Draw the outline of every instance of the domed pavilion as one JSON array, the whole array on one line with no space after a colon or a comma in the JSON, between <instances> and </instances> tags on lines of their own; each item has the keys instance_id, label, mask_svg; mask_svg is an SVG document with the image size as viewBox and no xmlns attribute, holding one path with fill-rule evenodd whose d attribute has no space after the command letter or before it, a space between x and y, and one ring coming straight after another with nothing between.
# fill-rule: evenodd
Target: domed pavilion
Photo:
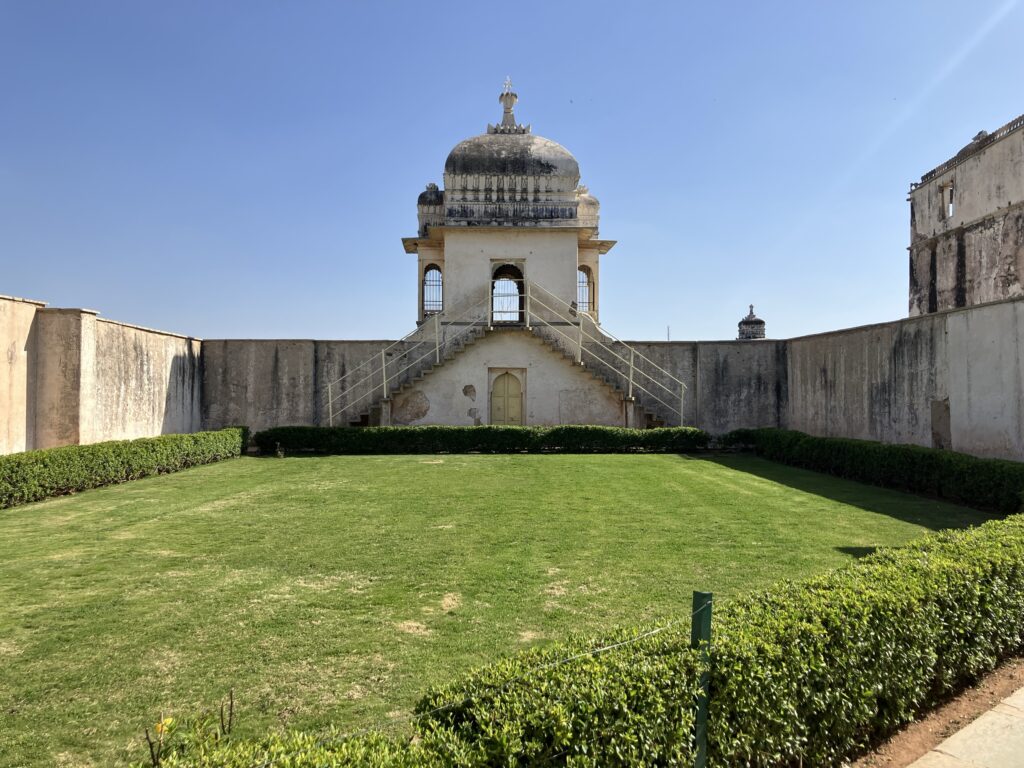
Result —
<instances>
[{"instance_id":1,"label":"domed pavilion","mask_svg":"<svg viewBox=\"0 0 1024 768\"><path fill-rule=\"evenodd\" d=\"M580 165L569 150L517 121L514 110L518 97L508 80L498 98L503 110L499 123L488 125L485 132L458 142L444 161L443 188L431 182L417 199L418 236L402 239L406 252L417 255L419 337L434 340L438 348L429 373L402 386L382 411L382 424L585 424L634 425L642 416L628 386L619 387L595 370L597 350L612 349L598 322L601 258L615 243L598 237L599 203L580 182Z\"/></svg>"},{"instance_id":2,"label":"domed pavilion","mask_svg":"<svg viewBox=\"0 0 1024 768\"><path fill-rule=\"evenodd\" d=\"M598 234L599 202L581 185L578 160L563 145L532 133L531 126L518 123L513 110L519 98L507 80L499 99L504 112L499 123L487 126L486 132L458 142L444 163L443 190L434 183L428 184L417 200L418 236L402 239L406 252L418 254L419 293L418 320L421 324L435 313L448 313L484 295L496 280L511 279L525 296L525 283L530 280L596 321L598 316L599 259L615 242L600 239ZM506 303L519 300L513 295Z\"/></svg>"}]
</instances>

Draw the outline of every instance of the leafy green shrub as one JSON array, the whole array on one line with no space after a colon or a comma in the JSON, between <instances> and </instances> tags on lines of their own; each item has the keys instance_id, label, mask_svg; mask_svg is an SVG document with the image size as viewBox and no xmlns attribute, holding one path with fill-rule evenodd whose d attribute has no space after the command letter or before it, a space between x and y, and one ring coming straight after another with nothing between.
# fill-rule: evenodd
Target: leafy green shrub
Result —
<instances>
[{"instance_id":1,"label":"leafy green shrub","mask_svg":"<svg viewBox=\"0 0 1024 768\"><path fill-rule=\"evenodd\" d=\"M899 445L842 438L813 437L800 432L775 429L755 429L734 431L722 439L724 444L749 446L765 458L876 485L926 494L974 507L1012 513L1019 511L1024 500L1024 463L994 459L983 459L959 453L910 445Z\"/></svg>"},{"instance_id":2,"label":"leafy green shrub","mask_svg":"<svg viewBox=\"0 0 1024 768\"><path fill-rule=\"evenodd\" d=\"M510 453L529 452L540 453L683 452L706 448L710 439L704 431L685 427L642 430L612 427L568 425L551 427L489 426L465 427L439 426L350 428L340 427L278 427L256 433L254 441L264 454L273 455L279 449L286 452L313 452L325 454L406 454L429 453Z\"/></svg>"},{"instance_id":3,"label":"leafy green shrub","mask_svg":"<svg viewBox=\"0 0 1024 768\"><path fill-rule=\"evenodd\" d=\"M451 763L441 763L435 752L427 748L390 738L378 733L370 733L360 737L341 740L317 737L307 733L290 732L282 735L273 734L257 740L233 741L203 744L191 744L173 752L159 762L161 768L256 768L262 766L277 766L291 768L440 768ZM136 763L137 768L149 768L151 761Z\"/></svg>"},{"instance_id":4,"label":"leafy green shrub","mask_svg":"<svg viewBox=\"0 0 1024 768\"><path fill-rule=\"evenodd\" d=\"M110 484L119 483L151 475L173 472L195 465L204 464L239 455L248 444L248 430L244 427L232 427L216 431L170 435L126 441L115 441L85 445L68 446L0 456L0 509L6 507Z\"/></svg>"},{"instance_id":5,"label":"leafy green shrub","mask_svg":"<svg viewBox=\"0 0 1024 768\"><path fill-rule=\"evenodd\" d=\"M884 550L822 577L783 584L716 607L710 656L709 763L713 766L838 766L1024 647L1024 517L1015 516L965 531L934 534L908 546ZM416 706L414 742L396 741L378 732L340 740L295 734L191 748L165 765L240 768L269 760L289 766L487 766L570 765L574 766L693 765L692 724L701 663L689 644L689 620L659 631L630 630L597 640L580 637L498 661L426 694Z\"/></svg>"},{"instance_id":6,"label":"leafy green shrub","mask_svg":"<svg viewBox=\"0 0 1024 768\"><path fill-rule=\"evenodd\" d=\"M826 576L783 585L715 608L711 661L709 755L712 766L836 765L884 737L1024 645L1024 519L1015 517L968 531L933 535L907 547L883 551ZM577 653L577 645L558 646L494 664L424 698L416 709L425 713L447 701L465 702L424 719L419 730L437 737L440 731L474 749L475 765L531 765L548 760L577 765L689 765L689 733L698 667L689 645L687 621L678 627L598 657L587 657L545 670L544 661ZM542 670L531 676L522 672L539 664Z\"/></svg>"},{"instance_id":7,"label":"leafy green shrub","mask_svg":"<svg viewBox=\"0 0 1024 768\"><path fill-rule=\"evenodd\" d=\"M728 605L717 619L711 664L710 751L716 765L833 765L883 738L1024 645L1024 519L1015 517L968 531L936 534L906 547L879 552L847 568L804 582L784 584Z\"/></svg>"},{"instance_id":8,"label":"leafy green shrub","mask_svg":"<svg viewBox=\"0 0 1024 768\"><path fill-rule=\"evenodd\" d=\"M543 649L525 652L476 671L455 684L436 689L424 697L416 707L418 731L443 753L453 751L453 745L463 745L459 756L475 766L493 765L522 766L545 764L587 766L690 765L693 755L694 702L698 691L697 653L689 648L689 622L681 630L670 628L653 635L650 630L626 630L600 640L581 637ZM590 649L618 646L599 654Z\"/></svg>"}]
</instances>

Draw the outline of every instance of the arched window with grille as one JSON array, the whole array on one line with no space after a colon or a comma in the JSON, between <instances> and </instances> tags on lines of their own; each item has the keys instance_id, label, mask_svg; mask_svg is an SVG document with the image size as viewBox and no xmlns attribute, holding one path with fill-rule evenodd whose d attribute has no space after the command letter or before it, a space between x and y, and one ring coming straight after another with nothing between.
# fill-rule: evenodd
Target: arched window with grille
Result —
<instances>
[{"instance_id":1,"label":"arched window with grille","mask_svg":"<svg viewBox=\"0 0 1024 768\"><path fill-rule=\"evenodd\" d=\"M579 266L577 273L577 310L581 312L591 312L594 308L593 283L592 275L589 267L583 266Z\"/></svg>"},{"instance_id":2,"label":"arched window with grille","mask_svg":"<svg viewBox=\"0 0 1024 768\"><path fill-rule=\"evenodd\" d=\"M443 308L443 279L441 270L435 263L426 267L424 271L422 291L423 309L424 316L440 313Z\"/></svg>"}]
</instances>

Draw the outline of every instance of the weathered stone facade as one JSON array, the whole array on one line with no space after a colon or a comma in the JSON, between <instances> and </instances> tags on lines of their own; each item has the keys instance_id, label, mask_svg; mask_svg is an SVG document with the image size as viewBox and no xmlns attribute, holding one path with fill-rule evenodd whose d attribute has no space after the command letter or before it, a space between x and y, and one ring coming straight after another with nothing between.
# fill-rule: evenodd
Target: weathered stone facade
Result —
<instances>
[{"instance_id":1,"label":"weathered stone facade","mask_svg":"<svg viewBox=\"0 0 1024 768\"><path fill-rule=\"evenodd\" d=\"M927 173L910 190L911 239L909 312L911 316L1024 296L1024 115L990 133L981 132L953 158Z\"/></svg>"},{"instance_id":2,"label":"weathered stone facade","mask_svg":"<svg viewBox=\"0 0 1024 768\"><path fill-rule=\"evenodd\" d=\"M0 454L57 446L200 430L200 340L102 319L93 310L48 308L44 303L0 296L0 341L6 354L0 366Z\"/></svg>"}]
</instances>

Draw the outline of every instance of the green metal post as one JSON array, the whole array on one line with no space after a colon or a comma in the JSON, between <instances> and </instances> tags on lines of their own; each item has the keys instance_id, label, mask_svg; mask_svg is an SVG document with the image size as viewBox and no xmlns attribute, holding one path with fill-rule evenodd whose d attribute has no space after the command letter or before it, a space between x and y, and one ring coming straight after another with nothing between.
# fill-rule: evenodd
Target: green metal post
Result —
<instances>
[{"instance_id":1,"label":"green metal post","mask_svg":"<svg viewBox=\"0 0 1024 768\"><path fill-rule=\"evenodd\" d=\"M696 757L694 764L695 768L707 768L707 733L709 702L709 690L710 678L709 669L711 634L712 604L712 593L693 591L693 611L691 631L691 648L699 649L701 670L700 681L700 692L697 697L694 730Z\"/></svg>"}]
</instances>

